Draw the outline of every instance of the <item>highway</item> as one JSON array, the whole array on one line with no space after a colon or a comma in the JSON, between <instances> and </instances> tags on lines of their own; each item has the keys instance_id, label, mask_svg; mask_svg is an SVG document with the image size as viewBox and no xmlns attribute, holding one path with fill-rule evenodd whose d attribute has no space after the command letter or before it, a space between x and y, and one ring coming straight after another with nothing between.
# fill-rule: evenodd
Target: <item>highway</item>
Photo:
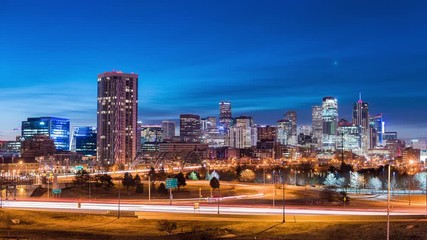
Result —
<instances>
[{"instance_id":1,"label":"highway","mask_svg":"<svg viewBox=\"0 0 427 240\"><path fill-rule=\"evenodd\" d=\"M94 212L117 211L118 207L118 203L81 203L81 208L78 208L78 203L76 202L33 201L3 201L2 206L6 208L36 210L66 210L76 212ZM149 212L178 213L192 213L213 214L217 214L218 210L218 206L216 204L206 205L200 205L200 209L195 210L193 205L155 205L122 203L120 206L120 211ZM386 216L386 211L380 211L377 209L324 209L321 207L309 209L305 208L298 208L293 207L285 209L286 214L299 215L326 215L349 216ZM282 215L283 208L253 207L220 206L220 213L223 214L248 215ZM423 212L414 210L402 210L404 209L394 211L389 214L396 216L408 216L423 215Z\"/></svg>"}]
</instances>

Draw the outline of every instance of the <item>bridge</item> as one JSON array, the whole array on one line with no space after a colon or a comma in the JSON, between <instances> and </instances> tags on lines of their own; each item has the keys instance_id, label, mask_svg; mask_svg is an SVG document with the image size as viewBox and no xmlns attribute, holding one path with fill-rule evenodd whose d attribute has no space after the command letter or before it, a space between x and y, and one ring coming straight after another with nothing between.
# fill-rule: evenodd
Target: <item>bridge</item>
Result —
<instances>
[{"instance_id":1,"label":"bridge","mask_svg":"<svg viewBox=\"0 0 427 240\"><path fill-rule=\"evenodd\" d=\"M3 190L5 190L5 199L7 200L10 198L14 200L16 199L16 194L17 186L20 185L34 185L36 182L36 177L34 176L4 176L0 177L0 199L3 199Z\"/></svg>"},{"instance_id":2,"label":"bridge","mask_svg":"<svg viewBox=\"0 0 427 240\"><path fill-rule=\"evenodd\" d=\"M142 167L153 167L157 169L164 166L168 166L173 164L177 164L181 169L186 166L197 165L201 165L203 160L203 155L201 151L195 151L191 150L189 151L162 152L143 153L139 153L135 159L132 163L132 168L135 169Z\"/></svg>"}]
</instances>

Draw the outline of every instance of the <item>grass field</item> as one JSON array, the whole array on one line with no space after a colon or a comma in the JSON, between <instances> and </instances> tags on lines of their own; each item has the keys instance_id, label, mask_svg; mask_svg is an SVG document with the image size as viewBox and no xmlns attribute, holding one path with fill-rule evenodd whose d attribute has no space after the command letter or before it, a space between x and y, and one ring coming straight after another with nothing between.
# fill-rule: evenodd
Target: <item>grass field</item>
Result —
<instances>
[{"instance_id":1,"label":"grass field","mask_svg":"<svg viewBox=\"0 0 427 240\"><path fill-rule=\"evenodd\" d=\"M128 217L117 218L113 216L69 213L59 213L2 209L0 213L0 239L8 237L18 239L160 239L289 239L385 239L386 231L385 219L381 217L344 217L322 216L288 216L285 224L281 224L281 219L277 216L237 216L153 213L142 213L142 218ZM391 239L427 239L427 222L423 219L413 219L409 220L393 218L391 225ZM158 222L163 219L168 219L178 225L171 235L157 230ZM12 224L11 219L20 219L20 224Z\"/></svg>"}]
</instances>

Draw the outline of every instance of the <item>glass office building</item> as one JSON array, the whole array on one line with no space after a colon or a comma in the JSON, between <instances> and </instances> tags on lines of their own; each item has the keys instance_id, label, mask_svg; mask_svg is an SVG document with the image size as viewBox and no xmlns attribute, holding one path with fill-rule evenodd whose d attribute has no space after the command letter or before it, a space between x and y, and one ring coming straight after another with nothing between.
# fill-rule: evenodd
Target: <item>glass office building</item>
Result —
<instances>
[{"instance_id":1,"label":"glass office building","mask_svg":"<svg viewBox=\"0 0 427 240\"><path fill-rule=\"evenodd\" d=\"M25 121L22 122L21 135L24 139L30 139L37 135L44 135L49 136L52 140L53 138L56 150L65 151L70 151L70 123L69 119L52 117L41 117L39 118L29 118Z\"/></svg>"},{"instance_id":2,"label":"glass office building","mask_svg":"<svg viewBox=\"0 0 427 240\"><path fill-rule=\"evenodd\" d=\"M75 127L73 132L72 151L82 154L85 156L96 156L97 131L95 127Z\"/></svg>"},{"instance_id":3,"label":"glass office building","mask_svg":"<svg viewBox=\"0 0 427 240\"><path fill-rule=\"evenodd\" d=\"M322 149L324 151L334 152L336 148L337 127L338 123L338 103L336 98L332 97L324 97L322 107L322 120L323 124Z\"/></svg>"}]
</instances>

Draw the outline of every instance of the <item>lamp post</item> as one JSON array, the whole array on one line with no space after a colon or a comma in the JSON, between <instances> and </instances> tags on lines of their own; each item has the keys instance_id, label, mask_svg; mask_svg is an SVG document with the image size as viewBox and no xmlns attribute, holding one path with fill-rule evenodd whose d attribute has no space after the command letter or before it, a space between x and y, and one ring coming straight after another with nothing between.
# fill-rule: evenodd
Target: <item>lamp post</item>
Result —
<instances>
[{"instance_id":1,"label":"lamp post","mask_svg":"<svg viewBox=\"0 0 427 240\"><path fill-rule=\"evenodd\" d=\"M385 239L389 240L390 236L390 183L391 185L390 176L390 164L389 162L388 169L388 182L387 187L388 185L387 198L387 238Z\"/></svg>"},{"instance_id":2,"label":"lamp post","mask_svg":"<svg viewBox=\"0 0 427 240\"><path fill-rule=\"evenodd\" d=\"M121 178L119 178L118 193L118 206L117 217L119 220L120 216L120 212L121 196L121 187L120 189Z\"/></svg>"},{"instance_id":3,"label":"lamp post","mask_svg":"<svg viewBox=\"0 0 427 240\"><path fill-rule=\"evenodd\" d=\"M413 160L410 160L409 163L410 167L408 175L409 183L409 199L408 197L409 202L409 206L411 206L411 184L412 176L411 178L412 168Z\"/></svg>"},{"instance_id":4,"label":"lamp post","mask_svg":"<svg viewBox=\"0 0 427 240\"><path fill-rule=\"evenodd\" d=\"M426 184L425 188L426 202L426 207L425 218L427 218L427 169L425 169L425 178L426 176L425 182L426 180L425 186Z\"/></svg>"},{"instance_id":5,"label":"lamp post","mask_svg":"<svg viewBox=\"0 0 427 240\"><path fill-rule=\"evenodd\" d=\"M265 167L265 163L263 166L263 184L265 188L266 180Z\"/></svg>"},{"instance_id":6,"label":"lamp post","mask_svg":"<svg viewBox=\"0 0 427 240\"><path fill-rule=\"evenodd\" d=\"M411 175L408 176L409 182L409 190L408 188L409 192L409 199L408 197L409 202L409 206L411 206Z\"/></svg>"},{"instance_id":7,"label":"lamp post","mask_svg":"<svg viewBox=\"0 0 427 240\"><path fill-rule=\"evenodd\" d=\"M275 186L275 172L273 169L273 207L275 207L275 193L276 195Z\"/></svg>"},{"instance_id":8,"label":"lamp post","mask_svg":"<svg viewBox=\"0 0 427 240\"><path fill-rule=\"evenodd\" d=\"M220 214L220 200L221 196L220 191L220 187L218 187L219 193L218 201L218 205L217 214Z\"/></svg>"},{"instance_id":9,"label":"lamp post","mask_svg":"<svg viewBox=\"0 0 427 240\"><path fill-rule=\"evenodd\" d=\"M283 171L282 182L282 223L285 223L285 181L284 181L285 179L284 174L285 174ZM280 173L280 170L279 171Z\"/></svg>"},{"instance_id":10,"label":"lamp post","mask_svg":"<svg viewBox=\"0 0 427 240\"><path fill-rule=\"evenodd\" d=\"M151 202L151 182L150 175L148 175L148 200L150 204Z\"/></svg>"}]
</instances>

